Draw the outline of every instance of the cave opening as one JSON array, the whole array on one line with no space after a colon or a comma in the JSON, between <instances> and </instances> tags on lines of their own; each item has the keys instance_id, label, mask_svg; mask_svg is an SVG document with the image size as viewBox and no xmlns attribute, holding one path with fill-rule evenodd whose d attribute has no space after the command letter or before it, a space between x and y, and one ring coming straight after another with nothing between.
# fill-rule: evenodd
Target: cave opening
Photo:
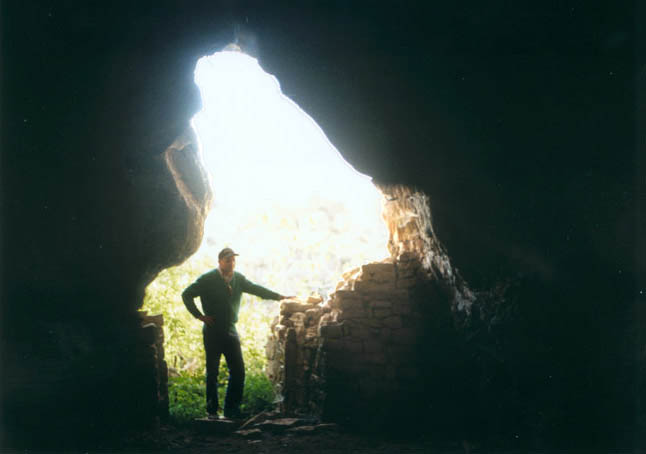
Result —
<instances>
[{"instance_id":1,"label":"cave opening","mask_svg":"<svg viewBox=\"0 0 646 454\"><path fill-rule=\"evenodd\" d=\"M391 256L388 249L389 229L383 218L384 196L370 178L356 171L330 142L316 122L281 92L278 80L263 70L257 60L230 45L224 50L202 58L196 64L195 81L201 92L203 108L191 121L198 138L200 159L208 174L214 197L204 228L203 241L198 251L181 265L164 270L147 288L143 309L151 313L164 313L165 355L171 379L189 375L200 378L204 372L204 357L200 324L185 310L180 293L200 275L217 267L217 254L223 247L231 247L240 254L236 270L242 272L250 280L285 295L296 295L300 301L325 301L334 291L343 274L365 263L383 261ZM247 381L261 388L266 385L266 366L265 345L280 312L277 304L244 293L237 327L241 338L247 371ZM220 373L224 381L227 373Z\"/></svg>"}]
</instances>

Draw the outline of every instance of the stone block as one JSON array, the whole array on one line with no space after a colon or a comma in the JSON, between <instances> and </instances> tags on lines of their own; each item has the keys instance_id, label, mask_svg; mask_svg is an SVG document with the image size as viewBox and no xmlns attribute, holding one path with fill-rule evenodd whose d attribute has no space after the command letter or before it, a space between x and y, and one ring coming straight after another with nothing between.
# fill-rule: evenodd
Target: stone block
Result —
<instances>
[{"instance_id":1,"label":"stone block","mask_svg":"<svg viewBox=\"0 0 646 454\"><path fill-rule=\"evenodd\" d=\"M337 324L333 324L321 325L319 328L320 336L329 339L336 339L341 338L344 334L344 326L342 322Z\"/></svg>"},{"instance_id":2,"label":"stone block","mask_svg":"<svg viewBox=\"0 0 646 454\"><path fill-rule=\"evenodd\" d=\"M286 331L288 327L284 325L280 324L274 328L274 332L280 341L284 341L286 337Z\"/></svg>"},{"instance_id":3,"label":"stone block","mask_svg":"<svg viewBox=\"0 0 646 454\"><path fill-rule=\"evenodd\" d=\"M354 286L354 292L366 292L383 293L387 293L395 289L395 285L394 281L386 283L384 282L376 282L369 280L356 280Z\"/></svg>"},{"instance_id":4,"label":"stone block","mask_svg":"<svg viewBox=\"0 0 646 454\"><path fill-rule=\"evenodd\" d=\"M280 303L280 311L281 315L290 315L296 313L304 312L309 309L313 308L317 305L313 304L309 304L296 301L288 301Z\"/></svg>"},{"instance_id":5,"label":"stone block","mask_svg":"<svg viewBox=\"0 0 646 454\"><path fill-rule=\"evenodd\" d=\"M407 262L414 261L418 261L418 255L410 251L404 251L398 256L397 257L397 262L405 263Z\"/></svg>"},{"instance_id":6,"label":"stone block","mask_svg":"<svg viewBox=\"0 0 646 454\"><path fill-rule=\"evenodd\" d=\"M152 345L158 342L160 328L154 323L150 322L143 325L140 330L140 335L143 342L148 345Z\"/></svg>"},{"instance_id":7,"label":"stone block","mask_svg":"<svg viewBox=\"0 0 646 454\"><path fill-rule=\"evenodd\" d=\"M306 316L305 313L301 312L297 312L292 314L291 314L289 318L293 323L295 327L302 326L306 325L305 324L305 320Z\"/></svg>"},{"instance_id":8,"label":"stone block","mask_svg":"<svg viewBox=\"0 0 646 454\"><path fill-rule=\"evenodd\" d=\"M297 418L282 418L278 419L268 420L254 425L254 427L263 431L281 432L287 430L288 428L295 427L305 424L304 420Z\"/></svg>"},{"instance_id":9,"label":"stone block","mask_svg":"<svg viewBox=\"0 0 646 454\"><path fill-rule=\"evenodd\" d=\"M276 356L276 350L277 346L275 340L270 338L267 342L265 346L265 350L266 354L268 360L274 360Z\"/></svg>"},{"instance_id":10,"label":"stone block","mask_svg":"<svg viewBox=\"0 0 646 454\"><path fill-rule=\"evenodd\" d=\"M356 320L348 320L345 322L344 332L345 336L350 336L354 338L363 339L370 337L370 328Z\"/></svg>"},{"instance_id":11,"label":"stone block","mask_svg":"<svg viewBox=\"0 0 646 454\"><path fill-rule=\"evenodd\" d=\"M268 361L265 370L269 379L273 382L277 381L281 376L282 368L280 362L277 360L271 360L273 361Z\"/></svg>"},{"instance_id":12,"label":"stone block","mask_svg":"<svg viewBox=\"0 0 646 454\"><path fill-rule=\"evenodd\" d=\"M406 278L401 278L397 279L396 286L398 288L410 288L414 286L418 283L418 279L414 277L410 277Z\"/></svg>"},{"instance_id":13,"label":"stone block","mask_svg":"<svg viewBox=\"0 0 646 454\"><path fill-rule=\"evenodd\" d=\"M298 345L299 344L303 344L305 340L306 330L304 326L305 325L297 324L292 329L296 330L295 331Z\"/></svg>"},{"instance_id":14,"label":"stone block","mask_svg":"<svg viewBox=\"0 0 646 454\"><path fill-rule=\"evenodd\" d=\"M363 352L363 346L361 341L352 341L348 339L343 341L343 348L348 352L352 353L356 353L358 354Z\"/></svg>"},{"instance_id":15,"label":"stone block","mask_svg":"<svg viewBox=\"0 0 646 454\"><path fill-rule=\"evenodd\" d=\"M239 430L233 433L236 435L247 439L258 439L262 438L262 430L257 428L252 428L254 429L240 430Z\"/></svg>"},{"instance_id":16,"label":"stone block","mask_svg":"<svg viewBox=\"0 0 646 454\"><path fill-rule=\"evenodd\" d=\"M287 326L288 327L292 327L293 325L293 323L289 316L282 316L279 321L279 325Z\"/></svg>"},{"instance_id":17,"label":"stone block","mask_svg":"<svg viewBox=\"0 0 646 454\"><path fill-rule=\"evenodd\" d=\"M400 328L403 326L401 317L397 315L393 315L395 316L388 317L383 320L383 322L384 326L389 328L396 329Z\"/></svg>"},{"instance_id":18,"label":"stone block","mask_svg":"<svg viewBox=\"0 0 646 454\"><path fill-rule=\"evenodd\" d=\"M363 291L361 295L363 300L368 302L376 300L389 300L394 304L398 302L404 301L408 301L409 293L407 289L399 289L393 286L391 288L385 291Z\"/></svg>"},{"instance_id":19,"label":"stone block","mask_svg":"<svg viewBox=\"0 0 646 454\"><path fill-rule=\"evenodd\" d=\"M387 364L387 360L386 355L383 351L376 351L378 352L373 352L364 354L364 360L372 364L381 365Z\"/></svg>"},{"instance_id":20,"label":"stone block","mask_svg":"<svg viewBox=\"0 0 646 454\"><path fill-rule=\"evenodd\" d=\"M414 273L421 269L422 263L418 260L411 260L407 261L400 261L396 262L396 270L398 275L410 273Z\"/></svg>"},{"instance_id":21,"label":"stone block","mask_svg":"<svg viewBox=\"0 0 646 454\"><path fill-rule=\"evenodd\" d=\"M375 338L371 338L363 341L363 349L366 353L370 353L383 352L384 350L384 346L382 342Z\"/></svg>"},{"instance_id":22,"label":"stone block","mask_svg":"<svg viewBox=\"0 0 646 454\"><path fill-rule=\"evenodd\" d=\"M383 325L381 320L380 319L370 318L363 318L365 319L360 319L356 320L356 321L364 326L372 329L373 330L378 330L382 329Z\"/></svg>"},{"instance_id":23,"label":"stone block","mask_svg":"<svg viewBox=\"0 0 646 454\"><path fill-rule=\"evenodd\" d=\"M417 340L417 331L411 328L405 327L407 328L393 329L392 336L391 340L393 344L406 344L413 345Z\"/></svg>"},{"instance_id":24,"label":"stone block","mask_svg":"<svg viewBox=\"0 0 646 454\"><path fill-rule=\"evenodd\" d=\"M342 304L351 304L352 301L361 301L361 296L355 292L350 290L339 290L330 295L330 306L333 308L340 308Z\"/></svg>"},{"instance_id":25,"label":"stone block","mask_svg":"<svg viewBox=\"0 0 646 454\"><path fill-rule=\"evenodd\" d=\"M398 280L413 279L417 280L419 271L417 270L407 269L403 269L398 272L397 279Z\"/></svg>"},{"instance_id":26,"label":"stone block","mask_svg":"<svg viewBox=\"0 0 646 454\"><path fill-rule=\"evenodd\" d=\"M306 302L311 305L316 305L322 302L323 302L323 298L319 295L317 294L313 294L309 296Z\"/></svg>"},{"instance_id":27,"label":"stone block","mask_svg":"<svg viewBox=\"0 0 646 454\"><path fill-rule=\"evenodd\" d=\"M378 299L370 301L370 305L374 308L391 308L393 304L391 301L382 299Z\"/></svg>"},{"instance_id":28,"label":"stone block","mask_svg":"<svg viewBox=\"0 0 646 454\"><path fill-rule=\"evenodd\" d=\"M325 338L322 344L322 348L327 351L334 351L343 350L343 343L340 339Z\"/></svg>"},{"instance_id":29,"label":"stone block","mask_svg":"<svg viewBox=\"0 0 646 454\"><path fill-rule=\"evenodd\" d=\"M322 313L319 309L308 309L305 313L305 322L306 326L317 325Z\"/></svg>"},{"instance_id":30,"label":"stone block","mask_svg":"<svg viewBox=\"0 0 646 454\"><path fill-rule=\"evenodd\" d=\"M327 356L328 378L334 374L339 374L343 376L353 375L364 373L365 363L360 361L362 354L353 353L345 351L339 351L336 350L328 352ZM343 386L346 388L352 388L357 386L354 382L348 382Z\"/></svg>"},{"instance_id":31,"label":"stone block","mask_svg":"<svg viewBox=\"0 0 646 454\"><path fill-rule=\"evenodd\" d=\"M232 420L224 419L220 420L210 419L206 417L194 419L193 425L198 431L215 435L230 434L236 430L239 426L239 424Z\"/></svg>"},{"instance_id":32,"label":"stone block","mask_svg":"<svg viewBox=\"0 0 646 454\"><path fill-rule=\"evenodd\" d=\"M393 313L395 314L404 315L408 315L412 312L410 304L407 302L401 302L393 305Z\"/></svg>"},{"instance_id":33,"label":"stone block","mask_svg":"<svg viewBox=\"0 0 646 454\"><path fill-rule=\"evenodd\" d=\"M332 323L332 314L328 313L327 314L323 314L319 320L319 330L321 326L324 326L329 324Z\"/></svg>"},{"instance_id":34,"label":"stone block","mask_svg":"<svg viewBox=\"0 0 646 454\"><path fill-rule=\"evenodd\" d=\"M317 434L325 432L325 433L337 431L339 427L333 423L323 423L325 424L309 425L291 428L287 430L288 433L296 435L309 435L315 433Z\"/></svg>"},{"instance_id":35,"label":"stone block","mask_svg":"<svg viewBox=\"0 0 646 454\"><path fill-rule=\"evenodd\" d=\"M339 321L351 320L367 318L368 316L367 312L362 308L361 309L347 310L342 311L338 314L337 319Z\"/></svg>"},{"instance_id":36,"label":"stone block","mask_svg":"<svg viewBox=\"0 0 646 454\"><path fill-rule=\"evenodd\" d=\"M357 267L355 268L350 270L342 274L342 276L343 280L347 281L356 278L356 276L360 273L361 269L361 267Z\"/></svg>"},{"instance_id":37,"label":"stone block","mask_svg":"<svg viewBox=\"0 0 646 454\"><path fill-rule=\"evenodd\" d=\"M373 317L380 319L382 319L390 316L394 313L393 312L390 308L374 308L372 313Z\"/></svg>"},{"instance_id":38,"label":"stone block","mask_svg":"<svg viewBox=\"0 0 646 454\"><path fill-rule=\"evenodd\" d=\"M349 300L341 300L337 308L343 311L364 310L366 305L361 299L351 299Z\"/></svg>"},{"instance_id":39,"label":"stone block","mask_svg":"<svg viewBox=\"0 0 646 454\"><path fill-rule=\"evenodd\" d=\"M395 268L394 263L388 262L372 262L374 263L369 263L361 266L361 271L362 275L368 275L380 273L394 273Z\"/></svg>"}]
</instances>

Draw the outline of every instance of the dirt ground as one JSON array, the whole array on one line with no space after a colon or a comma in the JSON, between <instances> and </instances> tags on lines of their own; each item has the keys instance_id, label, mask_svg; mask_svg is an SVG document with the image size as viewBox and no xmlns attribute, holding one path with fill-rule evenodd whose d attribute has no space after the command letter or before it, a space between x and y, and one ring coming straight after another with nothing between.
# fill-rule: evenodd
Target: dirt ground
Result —
<instances>
[{"instance_id":1,"label":"dirt ground","mask_svg":"<svg viewBox=\"0 0 646 454\"><path fill-rule=\"evenodd\" d=\"M264 432L254 439L249 439L233 434L219 434L193 428L178 428L170 426L162 426L159 430L131 438L121 447L120 452L160 452L196 454L209 452L216 453L269 454L295 453L326 454L357 453L434 453L461 454L466 451L459 445L439 447L424 439L412 440L390 440L380 437L348 433L338 430L322 433L300 434Z\"/></svg>"},{"instance_id":2,"label":"dirt ground","mask_svg":"<svg viewBox=\"0 0 646 454\"><path fill-rule=\"evenodd\" d=\"M378 434L362 434L349 432L338 427L310 432L291 432L287 430L271 430L267 429L254 433L252 437L246 437L230 432L223 434L221 429L197 424L189 427L162 426L153 431L138 434L130 438L114 452L137 453L184 453L188 454L207 453L278 454L306 453L311 454L340 454L344 453L369 454L425 453L432 454L477 454L481 453L520 454L565 454L587 454L591 450L583 449L552 450L546 449L531 450L523 449L497 449L493 447L486 447L464 441L448 442L439 442L420 436L398 439Z\"/></svg>"}]
</instances>

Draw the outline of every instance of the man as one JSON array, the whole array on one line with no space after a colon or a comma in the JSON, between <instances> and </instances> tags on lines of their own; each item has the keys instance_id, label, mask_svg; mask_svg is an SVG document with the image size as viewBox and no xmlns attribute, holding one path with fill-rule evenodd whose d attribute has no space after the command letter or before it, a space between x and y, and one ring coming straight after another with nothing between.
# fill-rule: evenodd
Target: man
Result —
<instances>
[{"instance_id":1,"label":"man","mask_svg":"<svg viewBox=\"0 0 646 454\"><path fill-rule=\"evenodd\" d=\"M183 302L190 313L196 318L203 322L203 337L206 356L206 389L207 411L210 418L217 418L218 406L217 380L221 355L224 355L229 369L229 377L224 407L224 416L228 418L240 417L240 406L243 394L245 371L240 342L235 325L237 321L242 292L246 292L269 300L281 300L288 298L249 281L240 272L234 272L237 254L230 248L224 248L218 255L219 267L202 275L182 293ZM196 307L194 298L200 296L203 314Z\"/></svg>"}]
</instances>

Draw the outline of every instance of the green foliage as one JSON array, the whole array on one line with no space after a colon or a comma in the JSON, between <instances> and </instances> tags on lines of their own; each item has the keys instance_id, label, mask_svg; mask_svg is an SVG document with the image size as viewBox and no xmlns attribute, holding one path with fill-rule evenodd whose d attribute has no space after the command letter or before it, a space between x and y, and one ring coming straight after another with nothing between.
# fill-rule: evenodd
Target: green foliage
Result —
<instances>
[{"instance_id":1,"label":"green foliage","mask_svg":"<svg viewBox=\"0 0 646 454\"><path fill-rule=\"evenodd\" d=\"M194 375L204 370L205 363L202 339L202 324L187 311L181 299L181 292L202 274L216 265L209 258L189 259L182 265L164 270L158 276L146 289L143 308L151 314L164 314L165 357L169 367L177 371Z\"/></svg>"},{"instance_id":2,"label":"green foliage","mask_svg":"<svg viewBox=\"0 0 646 454\"><path fill-rule=\"evenodd\" d=\"M171 420L176 423L181 424L187 423L196 418L204 416L206 412L205 389L205 381L203 377L187 375L181 375L180 377L169 377L169 407Z\"/></svg>"},{"instance_id":3,"label":"green foliage","mask_svg":"<svg viewBox=\"0 0 646 454\"><path fill-rule=\"evenodd\" d=\"M205 379L204 375L195 375L183 374L176 377L169 377L169 406L171 421L180 425L190 423L193 419L205 416L206 412L206 402L205 398L206 392ZM241 409L251 414L256 414L271 407L274 396L272 384L264 373L252 373L246 377L244 397ZM222 366L219 378L219 396L220 402L224 402L226 388L225 383L228 376L227 366Z\"/></svg>"},{"instance_id":4,"label":"green foliage","mask_svg":"<svg viewBox=\"0 0 646 454\"><path fill-rule=\"evenodd\" d=\"M274 390L272 384L268 378L264 373L253 373L245 378L245 391L242 405L241 406L242 411L252 414L256 414L270 408L275 396Z\"/></svg>"},{"instance_id":5,"label":"green foliage","mask_svg":"<svg viewBox=\"0 0 646 454\"><path fill-rule=\"evenodd\" d=\"M210 257L198 257L194 256L182 265L165 270L147 287L143 309L152 314L164 314L165 356L172 374L180 375L169 378L169 402L171 419L178 423L184 423L196 417L201 417L206 414L205 393L205 359L202 336L202 323L195 319L186 309L181 299L181 292L202 274L217 266ZM245 362L246 376L242 410L254 413L267 409L274 398L273 386L264 373L266 363L265 348L272 318L278 314L278 303L271 301L263 301L249 295L243 295L237 328L240 336L243 355ZM220 403L223 403L228 375L226 361L222 357L218 379Z\"/></svg>"}]
</instances>

